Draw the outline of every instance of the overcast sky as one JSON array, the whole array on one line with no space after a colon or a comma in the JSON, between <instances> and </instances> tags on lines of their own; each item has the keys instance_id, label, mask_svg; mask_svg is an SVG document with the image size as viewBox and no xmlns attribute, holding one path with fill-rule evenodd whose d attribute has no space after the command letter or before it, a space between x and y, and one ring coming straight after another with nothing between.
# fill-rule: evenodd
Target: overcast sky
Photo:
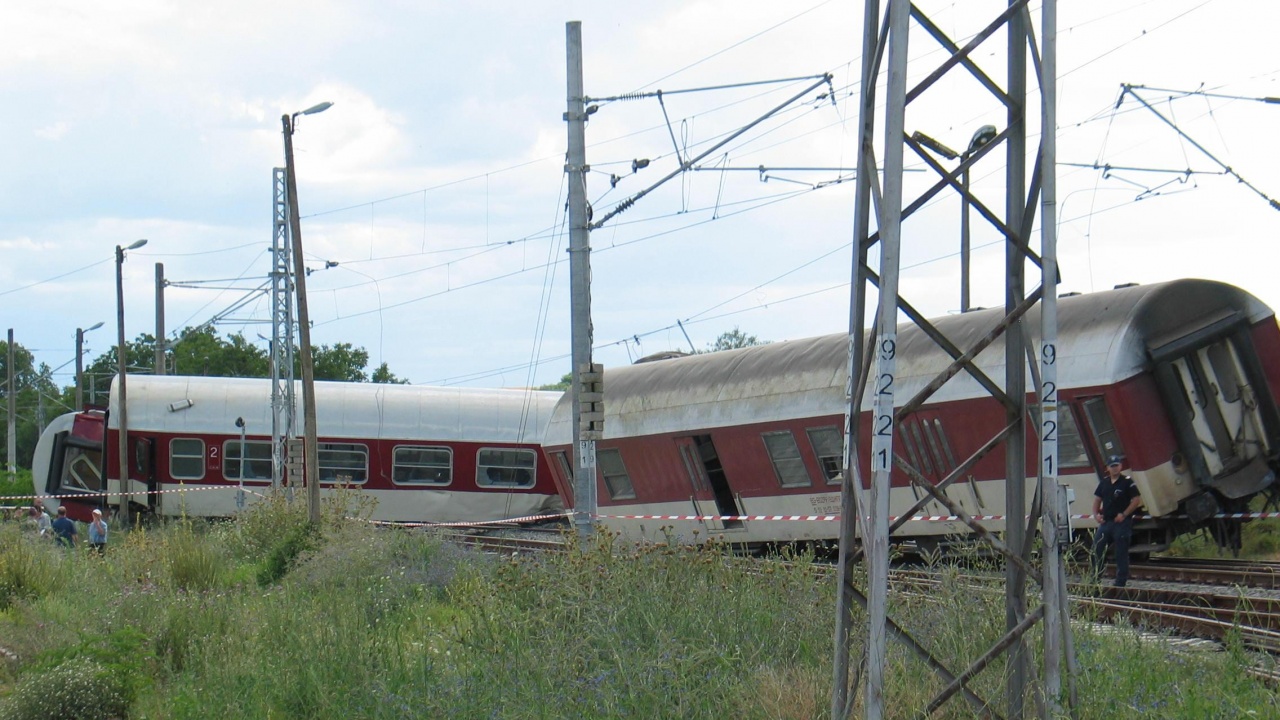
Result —
<instances>
[{"instance_id":1,"label":"overcast sky","mask_svg":"<svg viewBox=\"0 0 1280 720\"><path fill-rule=\"evenodd\" d=\"M154 331L154 264L165 263L168 330L207 322L267 279L272 232L272 168L283 164L280 116L328 99L328 112L299 119L295 145L314 343L352 342L415 383L515 386L553 382L569 370L569 313L565 218L565 22L582 20L586 93L597 98L661 89L664 98L601 103L588 128L589 196L597 218L671 171L679 154L696 155L774 107L783 109L592 233L595 360L614 366L660 350L703 348L732 327L773 341L846 330L853 198L862 2L691 0L639 2L226 2L13 0L0 13L0 293L5 327L70 385L76 328L107 322L87 336L90 359L115 339L114 246L148 238L124 263L127 335ZM1117 283L1204 277L1231 282L1280 307L1280 215L1264 198L1280 197L1280 106L1250 99L1280 95L1275 3L1224 0L1079 0L1059 3L1059 233L1064 292L1108 289ZM904 224L901 294L932 316L958 310L959 201L950 193ZM908 110L907 125L962 151L979 125L1006 125L1003 112L971 77L955 74ZM973 305L1002 303L1003 252L993 231L974 215ZM918 5L961 45L999 13L1001 2L925 2ZM217 328L261 343L270 332L267 296L259 294ZM974 167L973 188L993 208L1003 207L1003 149ZM912 31L910 82L921 80L946 56L924 32ZM1005 41L999 34L973 56L1003 86ZM1122 82L1150 87L1138 94L1169 122L1120 91ZM907 192L917 193L935 178L912 171ZM1202 146L1256 189L1239 182L1194 144ZM824 72L832 82L794 98ZM761 82L692 94L675 91ZM1201 89L1228 98L1169 93Z\"/></svg>"}]
</instances>

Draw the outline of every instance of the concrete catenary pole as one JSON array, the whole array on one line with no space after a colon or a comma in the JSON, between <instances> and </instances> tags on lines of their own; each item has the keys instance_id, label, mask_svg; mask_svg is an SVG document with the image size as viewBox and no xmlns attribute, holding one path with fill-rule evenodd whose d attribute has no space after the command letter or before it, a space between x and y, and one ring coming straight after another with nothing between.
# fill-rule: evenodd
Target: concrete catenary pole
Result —
<instances>
[{"instance_id":1,"label":"concrete catenary pole","mask_svg":"<svg viewBox=\"0 0 1280 720\"><path fill-rule=\"evenodd\" d=\"M869 720L880 720L884 715L884 688L887 666L888 582L891 472L893 468L894 396L894 378L896 371L899 256L901 236L901 213L892 211L880 213L880 289L877 316L878 333L871 351L875 360L870 467L872 480L870 492L871 518L864 540L869 547L867 681L865 717ZM885 120L885 136L895 140L904 136L904 116L910 4L908 0L891 0L889 11L887 102ZM898 141L887 141L885 145L882 208L900 208L902 203L903 144Z\"/></svg>"},{"instance_id":2,"label":"concrete catenary pole","mask_svg":"<svg viewBox=\"0 0 1280 720\"><path fill-rule=\"evenodd\" d=\"M858 494L862 491L857 449L861 438L861 390L860 365L866 353L865 333L863 329L866 304L866 285L863 268L867 261L868 247L862 240L868 236L871 213L871 184L877 180L874 151L869 143L859 143L856 178L854 249L851 272L849 330L849 356L847 365L845 425L838 580L831 717L837 719L846 717L850 690L850 638L853 621L852 609L855 603L853 581L856 571L857 528L865 516L859 511ZM863 138L872 138L876 100L874 88L876 61L874 52L863 55L860 91L860 120ZM874 47L878 31L879 3L869 0L864 7L863 46Z\"/></svg>"},{"instance_id":3,"label":"concrete catenary pole","mask_svg":"<svg viewBox=\"0 0 1280 720\"><path fill-rule=\"evenodd\" d=\"M79 412L84 408L83 397L83 352L84 330L78 327L76 331L75 384L75 402L74 411Z\"/></svg>"},{"instance_id":4,"label":"concrete catenary pole","mask_svg":"<svg viewBox=\"0 0 1280 720\"><path fill-rule=\"evenodd\" d=\"M7 412L7 464L8 478L11 483L15 480L17 468L16 461L16 393L15 370L14 332L11 327L7 335L7 375L6 382Z\"/></svg>"},{"instance_id":5,"label":"concrete catenary pole","mask_svg":"<svg viewBox=\"0 0 1280 720\"><path fill-rule=\"evenodd\" d=\"M164 268L163 263L155 263L155 285L156 311L155 357L153 371L154 375L167 375L166 360L164 290L166 282L164 276Z\"/></svg>"},{"instance_id":6,"label":"concrete catenary pole","mask_svg":"<svg viewBox=\"0 0 1280 720\"><path fill-rule=\"evenodd\" d=\"M1056 9L1056 0L1045 0L1042 6L1042 53L1040 82L1042 95L1041 146L1044 170L1041 174L1041 217L1042 277L1040 371L1040 493L1042 500L1042 535L1044 539L1044 603L1046 607L1044 636L1045 716L1062 717L1062 662L1069 619L1064 613L1061 559L1062 530L1066 527L1060 513L1066 490L1058 483L1059 465L1057 371L1057 292L1058 284L1056 220Z\"/></svg>"},{"instance_id":7,"label":"concrete catenary pole","mask_svg":"<svg viewBox=\"0 0 1280 720\"><path fill-rule=\"evenodd\" d=\"M133 250L146 244L147 240L141 239L126 247L116 246L117 323L118 385L117 421L119 485L120 496L118 512L121 524L127 528L130 522L131 489L129 479L128 444L127 369L127 346L125 338L123 284L123 266L126 250Z\"/></svg>"},{"instance_id":8,"label":"concrete catenary pole","mask_svg":"<svg viewBox=\"0 0 1280 720\"><path fill-rule=\"evenodd\" d=\"M1005 449L1006 505L1006 541L1009 548L1026 560L1031 553L1027 541L1026 486L1026 416L1027 412L1024 327L1021 317L1017 317L1005 332L1005 392L1011 402L1006 418L1012 437L1020 440L1007 443ZM1022 229L1026 190L1026 67L1028 26L1026 13L1014 11L1009 18L1007 37L1009 96L1014 100L1007 109L1008 133L1006 171L1006 222L1009 228ZM1023 718L1029 657L1022 635L1018 635L1009 647L1007 673L1007 717L1011 720ZM1013 316L1025 298L1025 254L1015 241L1006 240L1006 313ZM1006 560L1006 627L1011 633L1026 617L1026 574L1022 566Z\"/></svg>"},{"instance_id":9,"label":"concrete catenary pole","mask_svg":"<svg viewBox=\"0 0 1280 720\"><path fill-rule=\"evenodd\" d=\"M299 329L299 355L302 377L304 436L304 468L309 520L314 523L320 522L320 498L314 376L306 293L305 270L292 142L293 128L293 118L287 114L282 117L286 166L287 205L289 211Z\"/></svg>"},{"instance_id":10,"label":"concrete catenary pole","mask_svg":"<svg viewBox=\"0 0 1280 720\"><path fill-rule=\"evenodd\" d=\"M571 387L576 448L573 454L575 526L583 537L592 531L596 512L596 471L595 434L584 420L582 410L584 373L590 376L596 375L592 360L592 343L590 277L590 222L585 192L586 175L589 170L585 156L585 122L587 113L583 89L581 22L573 21L566 24L567 71L567 109L564 118L568 126L568 147L567 160L570 242L571 318L573 382Z\"/></svg>"}]
</instances>

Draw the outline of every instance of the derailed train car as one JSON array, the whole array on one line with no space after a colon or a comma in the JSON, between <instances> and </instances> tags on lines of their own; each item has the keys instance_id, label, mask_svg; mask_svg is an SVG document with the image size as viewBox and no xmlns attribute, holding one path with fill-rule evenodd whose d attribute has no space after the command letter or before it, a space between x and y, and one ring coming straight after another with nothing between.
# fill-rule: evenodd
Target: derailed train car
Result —
<instances>
[{"instance_id":1,"label":"derailed train car","mask_svg":"<svg viewBox=\"0 0 1280 720\"><path fill-rule=\"evenodd\" d=\"M399 522L486 522L562 511L563 507L539 446L559 393L379 384L316 382L319 475L323 495L341 486L355 490L373 501L372 519ZM164 516L230 516L238 510L241 483L249 503L263 495L272 485L271 386L268 380L202 377L130 375L128 386L128 488L138 510ZM62 415L47 427L38 442L32 467L37 491L60 496L72 516L87 521L91 509L120 501L117 384L112 385L109 408Z\"/></svg>"},{"instance_id":2,"label":"derailed train car","mask_svg":"<svg viewBox=\"0 0 1280 720\"><path fill-rule=\"evenodd\" d=\"M1060 298L1058 347L1060 481L1069 488L1074 527L1092 528L1090 502L1106 456L1124 455L1150 515L1135 527L1135 550L1162 548L1178 534L1208 527L1225 546L1238 544L1240 521L1220 517L1241 510L1259 493L1273 493L1280 450L1280 334L1273 311L1243 290L1216 281L1182 280ZM839 525L832 521L757 519L763 516L838 515L848 337L842 334L610 368L605 377L605 431L597 445L598 493L601 522L632 538L694 540L712 535L743 544L836 539ZM1004 408L964 372L952 379L896 428L895 452L935 483L1005 427ZM908 399L951 365L951 358L913 324L899 327L895 398ZM999 450L980 459L967 476L945 489L949 499L973 516L1005 516L1004 457ZM567 393L557 407L545 441L562 493L571 504L572 399ZM996 327L1004 313L989 309L935 319L934 326L960 347L970 347ZM911 521L894 535L929 542L969 531L959 521ZM897 467L892 474L891 514L901 514L923 495ZM998 383L1004 378L1004 346L999 340L979 354L974 362ZM1035 482L1037 452L1031 451L1023 481ZM1037 447L1036 422L1028 422L1027 447ZM941 503L930 501L925 514L949 515ZM862 447L862 478L868 478L869 447ZM862 409L865 424L871 408L869 398ZM1002 530L1003 521L990 520L986 526Z\"/></svg>"}]
</instances>

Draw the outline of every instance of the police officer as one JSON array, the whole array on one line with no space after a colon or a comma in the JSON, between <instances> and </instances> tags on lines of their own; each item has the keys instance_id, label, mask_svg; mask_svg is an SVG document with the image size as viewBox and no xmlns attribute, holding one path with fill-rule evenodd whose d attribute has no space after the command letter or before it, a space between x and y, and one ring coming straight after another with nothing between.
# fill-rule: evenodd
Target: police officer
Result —
<instances>
[{"instance_id":1,"label":"police officer","mask_svg":"<svg viewBox=\"0 0 1280 720\"><path fill-rule=\"evenodd\" d=\"M1130 477L1122 473L1123 459L1120 455L1111 455L1107 461L1106 475L1102 477L1096 490L1093 502L1093 517L1099 524L1095 533L1092 551L1092 565L1095 578L1099 577L1106 560L1108 546L1114 545L1116 569L1115 587L1125 587L1129 572L1129 549L1132 535L1133 515L1142 502L1138 489Z\"/></svg>"}]
</instances>

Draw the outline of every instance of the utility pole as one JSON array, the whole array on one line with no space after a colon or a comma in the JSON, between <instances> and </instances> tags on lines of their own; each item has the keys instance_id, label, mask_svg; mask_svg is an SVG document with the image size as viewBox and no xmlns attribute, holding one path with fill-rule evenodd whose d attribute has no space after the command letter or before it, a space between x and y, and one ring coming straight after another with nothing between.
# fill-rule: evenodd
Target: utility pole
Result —
<instances>
[{"instance_id":1,"label":"utility pole","mask_svg":"<svg viewBox=\"0 0 1280 720\"><path fill-rule=\"evenodd\" d=\"M7 338L7 379L6 386L8 423L7 424L7 458L8 478L11 483L16 480L16 395L15 370L14 330L9 328Z\"/></svg>"},{"instance_id":2,"label":"utility pole","mask_svg":"<svg viewBox=\"0 0 1280 720\"><path fill-rule=\"evenodd\" d=\"M156 262L155 267L156 326L155 345L155 357L153 374L158 376L167 374L166 361L164 294L165 281L163 263Z\"/></svg>"},{"instance_id":3,"label":"utility pole","mask_svg":"<svg viewBox=\"0 0 1280 720\"><path fill-rule=\"evenodd\" d=\"M75 382L75 402L74 411L78 413L82 411L84 406L83 399L83 352L84 330L77 327L76 334Z\"/></svg>"},{"instance_id":4,"label":"utility pole","mask_svg":"<svg viewBox=\"0 0 1280 720\"><path fill-rule=\"evenodd\" d=\"M272 306L271 374L272 384L272 487L277 490L285 484L289 458L288 441L294 434L295 404L293 351L294 345L293 286L290 266L289 217L285 173L285 168L273 168L273 255L271 280Z\"/></svg>"},{"instance_id":5,"label":"utility pole","mask_svg":"<svg viewBox=\"0 0 1280 720\"><path fill-rule=\"evenodd\" d=\"M131 494L128 456L127 383L127 347L125 337L123 289L122 269L127 250L137 249L147 243L147 239L140 239L126 247L116 246L117 319L118 323L118 401L116 411L118 418L118 459L120 500L119 511L121 522L124 527L129 526Z\"/></svg>"},{"instance_id":6,"label":"utility pole","mask_svg":"<svg viewBox=\"0 0 1280 720\"><path fill-rule=\"evenodd\" d=\"M300 351L304 413L304 460L305 482L307 489L309 519L313 524L320 521L320 498L314 378L305 277L305 270L298 204L292 137L297 116L321 112L333 104L325 102L294 114L282 116L286 167L287 206L289 211L298 311Z\"/></svg>"},{"instance_id":7,"label":"utility pole","mask_svg":"<svg viewBox=\"0 0 1280 720\"><path fill-rule=\"evenodd\" d=\"M596 440L600 436L596 416L602 424L602 407L592 403L592 413L583 414L583 404L597 394L603 371L592 363L592 338L590 284L590 222L585 194L586 175L589 170L585 156L585 122L587 114L583 86L581 22L574 21L566 23L567 74L567 109L564 118L568 126L568 154L565 169L568 176L569 200L572 361L573 380L572 395L576 450L573 454L575 525L581 538L593 531L596 512Z\"/></svg>"}]
</instances>

